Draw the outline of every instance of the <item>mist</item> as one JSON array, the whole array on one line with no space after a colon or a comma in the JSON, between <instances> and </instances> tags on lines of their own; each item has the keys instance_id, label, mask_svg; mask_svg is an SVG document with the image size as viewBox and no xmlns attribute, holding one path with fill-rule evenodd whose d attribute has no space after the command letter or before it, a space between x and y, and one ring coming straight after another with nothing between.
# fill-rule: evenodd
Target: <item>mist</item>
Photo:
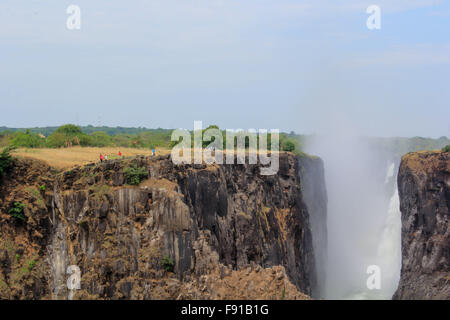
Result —
<instances>
[{"instance_id":1,"label":"mist","mask_svg":"<svg viewBox=\"0 0 450 320\"><path fill-rule=\"evenodd\" d=\"M325 276L326 281L322 297L328 299L390 299L397 286L401 264L400 247L400 235L401 229L398 196L396 189L396 179L397 163L374 151L367 140L359 135L348 122L344 121L338 126L332 127L328 133L311 137L305 145L305 151L319 156L324 160L326 185L328 196L327 226L328 232L327 264L325 268L326 275L317 275L320 277ZM367 289L366 282L369 276L366 272L369 265L378 265L381 271L381 289L372 290Z\"/></svg>"}]
</instances>

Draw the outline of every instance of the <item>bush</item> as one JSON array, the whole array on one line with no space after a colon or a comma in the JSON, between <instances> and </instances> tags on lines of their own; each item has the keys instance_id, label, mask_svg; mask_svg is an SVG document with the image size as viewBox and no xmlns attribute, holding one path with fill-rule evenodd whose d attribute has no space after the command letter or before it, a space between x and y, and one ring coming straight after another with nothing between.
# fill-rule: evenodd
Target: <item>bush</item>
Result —
<instances>
[{"instance_id":1,"label":"bush","mask_svg":"<svg viewBox=\"0 0 450 320\"><path fill-rule=\"evenodd\" d=\"M148 177L148 173L145 167L139 167L135 164L131 166L124 169L124 172L127 183L131 185L139 185L142 180L143 179Z\"/></svg>"},{"instance_id":2,"label":"bush","mask_svg":"<svg viewBox=\"0 0 450 320\"><path fill-rule=\"evenodd\" d=\"M30 132L28 129L26 132L17 132L12 135L12 139L9 143L9 145L16 147L34 148L43 147L45 143L45 140L38 135L38 134Z\"/></svg>"},{"instance_id":3,"label":"bush","mask_svg":"<svg viewBox=\"0 0 450 320\"><path fill-rule=\"evenodd\" d=\"M443 149L442 147L442 151L445 152L450 152L450 145L446 145Z\"/></svg>"},{"instance_id":4,"label":"bush","mask_svg":"<svg viewBox=\"0 0 450 320\"><path fill-rule=\"evenodd\" d=\"M0 177L1 177L12 167L14 160L12 156L11 155L11 151L15 149L14 147L5 147L0 154Z\"/></svg>"},{"instance_id":5,"label":"bush","mask_svg":"<svg viewBox=\"0 0 450 320\"><path fill-rule=\"evenodd\" d=\"M295 145L292 141L288 140L287 140L282 147L282 149L283 151L292 152L295 150Z\"/></svg>"},{"instance_id":6,"label":"bush","mask_svg":"<svg viewBox=\"0 0 450 320\"><path fill-rule=\"evenodd\" d=\"M174 270L174 264L175 266L173 259L167 256L164 256L161 263L163 268L168 272L173 272Z\"/></svg>"},{"instance_id":7,"label":"bush","mask_svg":"<svg viewBox=\"0 0 450 320\"><path fill-rule=\"evenodd\" d=\"M31 272L35 266L36 265L36 261L34 260L30 260L28 263L28 271L29 271Z\"/></svg>"},{"instance_id":8,"label":"bush","mask_svg":"<svg viewBox=\"0 0 450 320\"><path fill-rule=\"evenodd\" d=\"M12 206L9 210L8 212L10 215L18 220L20 220L23 222L27 221L26 220L26 218L23 212L23 207L24 209L25 205L19 202L14 202Z\"/></svg>"}]
</instances>

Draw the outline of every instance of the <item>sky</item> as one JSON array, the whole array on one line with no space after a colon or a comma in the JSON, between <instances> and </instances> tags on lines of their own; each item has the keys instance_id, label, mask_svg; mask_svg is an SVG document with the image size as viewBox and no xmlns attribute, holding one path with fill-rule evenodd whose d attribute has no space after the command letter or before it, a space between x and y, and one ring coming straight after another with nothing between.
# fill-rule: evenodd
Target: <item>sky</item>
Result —
<instances>
[{"instance_id":1,"label":"sky","mask_svg":"<svg viewBox=\"0 0 450 320\"><path fill-rule=\"evenodd\" d=\"M450 1L438 0L191 0L141 0L127 1L105 0L1 0L0 8L0 126L19 127L52 126L70 123L81 125L133 126L193 129L193 120L202 120L204 125L216 124L225 129L276 129L308 134L352 129L359 134L377 136L420 136L431 137L450 136ZM365 24L369 16L365 9L373 3L381 8L381 30L369 30ZM78 5L81 11L81 30L67 30L67 9L70 4Z\"/></svg>"}]
</instances>

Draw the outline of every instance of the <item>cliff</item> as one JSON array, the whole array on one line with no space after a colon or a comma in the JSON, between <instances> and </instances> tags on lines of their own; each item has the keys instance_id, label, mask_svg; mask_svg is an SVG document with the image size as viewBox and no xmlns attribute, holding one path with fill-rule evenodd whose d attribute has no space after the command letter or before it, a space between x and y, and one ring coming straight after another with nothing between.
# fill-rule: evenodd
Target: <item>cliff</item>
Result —
<instances>
[{"instance_id":1,"label":"cliff","mask_svg":"<svg viewBox=\"0 0 450 320\"><path fill-rule=\"evenodd\" d=\"M304 155L299 162L302 191L302 196L309 214L315 258L317 280L317 284L312 289L312 297L319 298L324 296L326 276L327 252L328 231L327 230L327 203L328 203L325 179L324 167L322 159L316 157Z\"/></svg>"},{"instance_id":2,"label":"cliff","mask_svg":"<svg viewBox=\"0 0 450 320\"><path fill-rule=\"evenodd\" d=\"M398 186L402 219L402 265L400 282L398 288L393 297L395 299L450 299L450 230L448 226L449 222L450 180L450 156L448 152L435 151L410 153L403 156L398 175Z\"/></svg>"},{"instance_id":3,"label":"cliff","mask_svg":"<svg viewBox=\"0 0 450 320\"><path fill-rule=\"evenodd\" d=\"M304 299L318 287L309 212L303 198L302 189L311 187L304 185L299 171L303 158L288 154L280 154L280 171L275 176L259 176L259 165L192 165L174 166L169 157L144 157L93 164L59 173L42 163L29 160L17 160L13 169L3 180L0 187L0 298L15 299L235 299L253 298L280 299ZM124 170L132 166L143 167L148 177L137 186L128 185ZM69 265L80 269L80 290L69 290L67 284ZM321 166L321 161L314 161L315 165Z\"/></svg>"}]
</instances>

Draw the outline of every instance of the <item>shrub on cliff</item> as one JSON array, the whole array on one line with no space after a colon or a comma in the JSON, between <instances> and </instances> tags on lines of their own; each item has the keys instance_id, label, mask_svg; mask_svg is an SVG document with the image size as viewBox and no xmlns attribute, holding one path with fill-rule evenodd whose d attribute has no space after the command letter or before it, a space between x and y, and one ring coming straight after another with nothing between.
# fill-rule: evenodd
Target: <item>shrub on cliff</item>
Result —
<instances>
[{"instance_id":1,"label":"shrub on cliff","mask_svg":"<svg viewBox=\"0 0 450 320\"><path fill-rule=\"evenodd\" d=\"M443 152L450 152L450 145L448 145L443 148L442 149Z\"/></svg>"},{"instance_id":2,"label":"shrub on cliff","mask_svg":"<svg viewBox=\"0 0 450 320\"><path fill-rule=\"evenodd\" d=\"M11 155L11 151L15 148L13 147L5 147L0 154L0 177L2 177L12 166L14 161L12 156Z\"/></svg>"},{"instance_id":3,"label":"shrub on cliff","mask_svg":"<svg viewBox=\"0 0 450 320\"><path fill-rule=\"evenodd\" d=\"M143 179L147 177L148 177L148 173L145 167L139 167L135 164L131 166L124 169L124 172L127 183L131 185L139 185L142 180Z\"/></svg>"},{"instance_id":4,"label":"shrub on cliff","mask_svg":"<svg viewBox=\"0 0 450 320\"><path fill-rule=\"evenodd\" d=\"M173 272L174 270L174 260L167 256L164 256L161 263L162 267L168 272Z\"/></svg>"},{"instance_id":5,"label":"shrub on cliff","mask_svg":"<svg viewBox=\"0 0 450 320\"><path fill-rule=\"evenodd\" d=\"M26 218L23 212L25 205L19 202L14 202L8 212L11 216L23 222L26 222Z\"/></svg>"}]
</instances>

